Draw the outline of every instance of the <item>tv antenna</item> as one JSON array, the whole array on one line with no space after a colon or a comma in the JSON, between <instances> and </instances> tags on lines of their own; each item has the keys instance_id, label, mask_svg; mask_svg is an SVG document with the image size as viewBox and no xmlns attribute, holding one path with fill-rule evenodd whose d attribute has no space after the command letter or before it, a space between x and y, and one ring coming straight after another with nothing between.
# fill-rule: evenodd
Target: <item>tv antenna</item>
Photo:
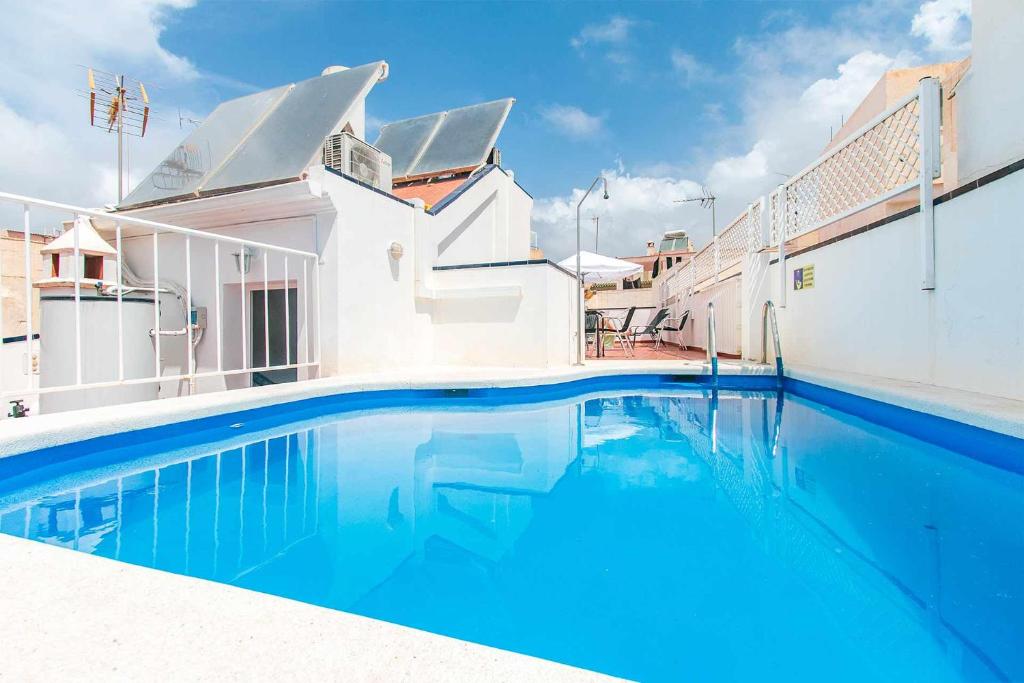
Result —
<instances>
[{"instance_id":1,"label":"tv antenna","mask_svg":"<svg viewBox=\"0 0 1024 683\"><path fill-rule=\"evenodd\" d=\"M88 90L85 94L89 101L89 121L91 126L105 128L107 133L117 133L118 190L118 202L122 202L124 195L125 145L127 136L144 137L147 131L150 115L149 97L142 82L124 75L111 73L89 67L87 71Z\"/></svg>"},{"instance_id":2,"label":"tv antenna","mask_svg":"<svg viewBox=\"0 0 1024 683\"><path fill-rule=\"evenodd\" d=\"M678 200L674 200L674 203L680 203L699 202L701 207L705 209L710 208L712 213L712 234L713 238L717 235L715 215L715 206L716 198L706 186L701 187L701 196L693 198L686 198Z\"/></svg>"},{"instance_id":3,"label":"tv antenna","mask_svg":"<svg viewBox=\"0 0 1024 683\"><path fill-rule=\"evenodd\" d=\"M178 109L178 115L179 129L184 129L185 124L187 124L194 127L198 127L202 122L199 120L193 119L187 116L183 115L180 106Z\"/></svg>"}]
</instances>

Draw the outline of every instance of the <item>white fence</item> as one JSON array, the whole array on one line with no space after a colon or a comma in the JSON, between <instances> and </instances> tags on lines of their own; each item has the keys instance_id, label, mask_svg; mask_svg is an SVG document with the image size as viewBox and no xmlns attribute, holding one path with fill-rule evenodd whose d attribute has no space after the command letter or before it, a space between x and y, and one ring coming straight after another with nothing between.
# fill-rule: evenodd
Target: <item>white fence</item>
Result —
<instances>
[{"instance_id":1,"label":"white fence","mask_svg":"<svg viewBox=\"0 0 1024 683\"><path fill-rule=\"evenodd\" d=\"M25 297L25 334L41 333L40 371L45 377L48 363L65 365L67 381L36 382L29 372L22 385L0 384L0 400L28 399L44 395L181 382L193 394L198 379L319 368L320 356L318 313L320 309L320 272L318 256L314 253L117 214L0 192L0 204L21 208L24 226L24 290L12 294ZM48 226L62 219L89 218L99 233L104 233L116 256L107 256L117 277L88 278L85 273L80 231L75 228L73 248L67 255L70 272L33 283L30 235L46 226L33 226L33 209L44 215ZM33 318L33 298L38 287L68 290L67 304L53 330L42 329ZM134 296L146 296L153 313L144 339L126 336L127 320L138 322L138 307L126 312L127 302L140 303ZM160 345L176 338L186 341L179 371L166 373ZM150 373L143 376L126 368L126 358L143 345L154 354ZM262 291L262 358L253 358L259 332L248 328L256 312L248 293ZM108 329L82 311L86 304L97 301L117 306ZM196 344L204 332L211 332L215 350L206 369L196 366ZM183 317L181 329L164 329L161 325L161 312L167 319L169 295L175 297ZM270 290L285 288L284 318L274 320L269 310ZM284 362L271 363L271 337L280 340L278 325L283 330ZM239 307L229 312L223 298L228 285L237 290ZM205 327L195 306L198 296L212 308ZM236 347L240 352L240 364L225 360L228 344L238 344L229 355L234 359ZM131 270L141 265L151 270L144 282ZM263 265L253 273L247 272L258 256ZM296 306L291 306L288 291L296 288ZM184 283L175 282L167 273L181 274ZM106 366L98 379L96 362ZM89 338L92 350L83 349L84 338ZM0 330L5 321L0 307ZM273 266L275 281L269 278Z\"/></svg>"},{"instance_id":2,"label":"white fence","mask_svg":"<svg viewBox=\"0 0 1024 683\"><path fill-rule=\"evenodd\" d=\"M780 262L786 262L786 241L790 241L917 188L922 212L920 242L923 289L934 289L934 233L933 180L941 175L940 146L940 90L937 78L924 78L916 91L866 124L840 144L778 187L774 192L755 201L689 261L665 272L658 287L661 305L670 308L676 317L688 309L695 318L694 339L699 339L706 305L696 306L700 292L717 286L722 278L740 273L746 255L777 248ZM779 306L785 306L786 269L780 268Z\"/></svg>"}]
</instances>

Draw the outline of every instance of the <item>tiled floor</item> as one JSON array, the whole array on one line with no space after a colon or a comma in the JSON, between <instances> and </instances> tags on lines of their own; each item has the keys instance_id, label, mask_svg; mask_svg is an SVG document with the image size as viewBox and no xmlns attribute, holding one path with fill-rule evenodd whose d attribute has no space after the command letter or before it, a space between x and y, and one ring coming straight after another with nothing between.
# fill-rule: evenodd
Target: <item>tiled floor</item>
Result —
<instances>
[{"instance_id":1,"label":"tiled floor","mask_svg":"<svg viewBox=\"0 0 1024 683\"><path fill-rule=\"evenodd\" d=\"M707 357L703 350L684 350L677 346L663 343L656 351L653 343L642 342L638 341L634 349L634 353L632 357L626 355L617 343L612 347L606 347L604 354L600 359L594 358L592 345L588 350L588 359L599 360L622 360L626 359L647 360L703 360Z\"/></svg>"}]
</instances>

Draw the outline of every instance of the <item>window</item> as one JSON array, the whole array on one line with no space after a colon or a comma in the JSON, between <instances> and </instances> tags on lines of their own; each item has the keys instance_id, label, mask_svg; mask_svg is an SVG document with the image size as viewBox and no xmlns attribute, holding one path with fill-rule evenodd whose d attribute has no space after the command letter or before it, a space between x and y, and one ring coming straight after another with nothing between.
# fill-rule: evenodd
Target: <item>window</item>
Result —
<instances>
[{"instance_id":1,"label":"window","mask_svg":"<svg viewBox=\"0 0 1024 683\"><path fill-rule=\"evenodd\" d=\"M103 278L103 257L86 255L84 258L84 278L100 280Z\"/></svg>"},{"instance_id":2,"label":"window","mask_svg":"<svg viewBox=\"0 0 1024 683\"><path fill-rule=\"evenodd\" d=\"M55 278L59 277L60 273L60 255L54 252L51 256L51 276Z\"/></svg>"}]
</instances>

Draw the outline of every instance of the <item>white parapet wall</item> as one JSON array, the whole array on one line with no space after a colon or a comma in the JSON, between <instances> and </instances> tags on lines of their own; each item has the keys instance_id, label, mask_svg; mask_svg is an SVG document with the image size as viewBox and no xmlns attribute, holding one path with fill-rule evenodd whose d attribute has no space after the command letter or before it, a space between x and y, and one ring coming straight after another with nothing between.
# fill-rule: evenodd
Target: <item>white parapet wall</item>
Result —
<instances>
[{"instance_id":1,"label":"white parapet wall","mask_svg":"<svg viewBox=\"0 0 1024 683\"><path fill-rule=\"evenodd\" d=\"M439 365L465 365L531 367L553 367L570 364L574 359L572 343L575 300L578 291L575 280L571 275L549 263L447 269L433 272L433 286L428 297L421 298L421 305L430 312L433 328L433 361Z\"/></svg>"},{"instance_id":2,"label":"white parapet wall","mask_svg":"<svg viewBox=\"0 0 1024 683\"><path fill-rule=\"evenodd\" d=\"M1024 157L1024 136L1021 132L1021 120L1024 109L1024 88L1020 84L1020 66L1024 59L1024 7L1020 0L975 0L972 4L972 25L971 66L950 95L955 97L957 109L958 174L961 183L973 180L1005 165Z\"/></svg>"},{"instance_id":3,"label":"white parapet wall","mask_svg":"<svg viewBox=\"0 0 1024 683\"><path fill-rule=\"evenodd\" d=\"M935 290L922 291L918 224L920 212L786 259L787 306L778 309L784 358L787 362L864 375L924 383L1014 399L1024 399L1024 306L1021 302L1021 256L1024 252L1024 232L1020 228L1018 201L1024 193L1024 171L1018 171L935 206ZM793 270L814 265L814 287L793 291ZM777 262L767 275L774 300L779 301L779 276Z\"/></svg>"}]
</instances>

